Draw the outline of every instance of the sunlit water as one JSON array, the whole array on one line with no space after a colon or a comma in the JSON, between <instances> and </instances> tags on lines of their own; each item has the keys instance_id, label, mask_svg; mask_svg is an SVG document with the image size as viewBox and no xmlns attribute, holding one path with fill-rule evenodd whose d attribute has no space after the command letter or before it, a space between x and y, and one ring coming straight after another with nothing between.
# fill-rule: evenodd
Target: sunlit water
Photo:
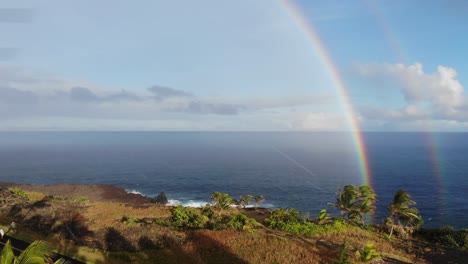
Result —
<instances>
[{"instance_id":1,"label":"sunlit water","mask_svg":"<svg viewBox=\"0 0 468 264\"><path fill-rule=\"evenodd\" d=\"M327 204L333 202L337 188L347 184L359 184L363 182L358 164L356 152L349 133L300 133L260 132L256 133L186 132L109 132L7 133L0 133L0 181L39 184L64 183L101 183L117 185L131 191L153 196L164 190L174 204L200 205L209 202L210 194L216 191L226 192L235 197L243 194L264 195L267 199L263 205L267 207L295 207L315 215L324 207L334 214L338 213ZM373 222L380 223L388 214L386 207L397 190L401 188L409 191L421 211L427 227L449 225L459 228L468 228L468 204L465 197L468 192L468 133L441 133L430 135L423 133L364 133L372 175L372 184L378 195L378 210Z\"/></svg>"}]
</instances>

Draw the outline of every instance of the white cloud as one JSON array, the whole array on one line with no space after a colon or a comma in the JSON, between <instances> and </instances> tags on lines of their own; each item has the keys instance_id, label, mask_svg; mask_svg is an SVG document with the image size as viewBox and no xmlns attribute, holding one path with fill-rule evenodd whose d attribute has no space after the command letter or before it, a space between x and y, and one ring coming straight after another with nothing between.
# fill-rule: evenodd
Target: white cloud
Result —
<instances>
[{"instance_id":1,"label":"white cloud","mask_svg":"<svg viewBox=\"0 0 468 264\"><path fill-rule=\"evenodd\" d=\"M400 91L406 102L406 106L391 109L374 106L361 107L361 113L368 119L392 122L400 121L413 122L416 120L438 120L446 123L450 122L461 123L468 120L468 115L467 98L464 92L464 87L457 78L457 71L453 68L447 67L441 65L437 67L437 71L432 73L426 73L421 63L416 63L412 65L396 64L359 64L355 66L357 73L369 80L373 80L383 84L392 84Z\"/></svg>"}]
</instances>

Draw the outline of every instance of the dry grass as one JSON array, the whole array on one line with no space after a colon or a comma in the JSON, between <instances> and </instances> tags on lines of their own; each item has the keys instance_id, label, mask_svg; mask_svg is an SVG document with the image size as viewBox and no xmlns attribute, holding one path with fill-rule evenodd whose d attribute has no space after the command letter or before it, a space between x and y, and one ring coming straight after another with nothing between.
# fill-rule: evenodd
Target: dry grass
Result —
<instances>
[{"instance_id":1,"label":"dry grass","mask_svg":"<svg viewBox=\"0 0 468 264\"><path fill-rule=\"evenodd\" d=\"M25 192L30 200L33 201L39 201L45 198L47 196L44 194L39 192L29 191L25 191Z\"/></svg>"},{"instance_id":2,"label":"dry grass","mask_svg":"<svg viewBox=\"0 0 468 264\"><path fill-rule=\"evenodd\" d=\"M20 219L18 237L29 241L40 239L50 241L59 252L95 263L192 263L196 264L209 263L261 263L333 263L338 257L341 244L346 240L349 245L348 255L353 256L355 251L368 243L373 243L380 253L385 257L408 262L423 263L424 261L415 257L404 245L405 241L389 242L380 232L363 230L357 227L351 227L339 234L325 234L314 236L295 235L263 227L252 233L222 230L218 231L203 230L195 231L181 231L140 220L145 219L170 219L172 208L148 204L137 207L111 202L79 202L62 199L49 198L39 193L28 192L29 202L23 198L15 198L4 205L4 212L11 212L15 209L14 215ZM265 210L247 210L232 208L228 212L242 212L262 223L269 212ZM80 239L75 243L69 231L62 227L67 224ZM3 215L3 224L8 224L13 219Z\"/></svg>"},{"instance_id":3,"label":"dry grass","mask_svg":"<svg viewBox=\"0 0 468 264\"><path fill-rule=\"evenodd\" d=\"M148 218L167 218L171 216L171 208L164 206L150 205L139 207L133 207L121 203L105 202L94 202L90 203L83 215L87 219L88 223L92 230L96 230L121 224L121 220L124 216L135 219Z\"/></svg>"}]
</instances>

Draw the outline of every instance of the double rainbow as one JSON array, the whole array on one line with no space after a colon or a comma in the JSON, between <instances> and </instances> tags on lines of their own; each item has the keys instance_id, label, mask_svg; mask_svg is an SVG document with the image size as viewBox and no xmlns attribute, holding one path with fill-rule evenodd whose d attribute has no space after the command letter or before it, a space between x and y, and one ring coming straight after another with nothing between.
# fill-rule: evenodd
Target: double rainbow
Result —
<instances>
[{"instance_id":1,"label":"double rainbow","mask_svg":"<svg viewBox=\"0 0 468 264\"><path fill-rule=\"evenodd\" d=\"M296 23L307 39L311 43L328 73L331 82L338 93L339 101L352 134L352 138L356 149L361 176L364 185L372 185L368 159L362 133L360 132L359 121L351 103L341 76L338 69L335 65L332 58L320 38L313 26L305 17L298 6L297 7L293 1L285 0L278 0L280 4L287 12Z\"/></svg>"}]
</instances>

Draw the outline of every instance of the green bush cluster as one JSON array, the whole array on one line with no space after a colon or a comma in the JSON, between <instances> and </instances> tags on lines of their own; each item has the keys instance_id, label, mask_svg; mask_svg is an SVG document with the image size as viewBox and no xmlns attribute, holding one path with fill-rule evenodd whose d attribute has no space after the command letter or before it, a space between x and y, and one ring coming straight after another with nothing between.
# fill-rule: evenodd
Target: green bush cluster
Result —
<instances>
[{"instance_id":1,"label":"green bush cluster","mask_svg":"<svg viewBox=\"0 0 468 264\"><path fill-rule=\"evenodd\" d=\"M235 213L227 215L220 215L215 212L212 207L208 206L201 208L192 208L179 205L173 209L172 216L172 223L174 227L182 229L199 229L204 228L216 230L221 230L228 229L241 231L242 230L253 230L258 223L253 219L249 218L243 214L237 214Z\"/></svg>"},{"instance_id":2,"label":"green bush cluster","mask_svg":"<svg viewBox=\"0 0 468 264\"><path fill-rule=\"evenodd\" d=\"M448 247L464 249L468 249L468 229L457 231L452 227L448 226L436 229L420 229L417 233L417 235L421 236L430 241L436 242Z\"/></svg>"},{"instance_id":3,"label":"green bush cluster","mask_svg":"<svg viewBox=\"0 0 468 264\"><path fill-rule=\"evenodd\" d=\"M197 208L184 207L180 205L173 209L172 215L173 225L178 228L191 229L196 229L205 228L205 227L209 220L209 217L203 214L201 210Z\"/></svg>"},{"instance_id":4,"label":"green bush cluster","mask_svg":"<svg viewBox=\"0 0 468 264\"><path fill-rule=\"evenodd\" d=\"M21 189L14 187L16 188L11 188L9 189L13 194L29 199L29 197L27 193Z\"/></svg>"},{"instance_id":5,"label":"green bush cluster","mask_svg":"<svg viewBox=\"0 0 468 264\"><path fill-rule=\"evenodd\" d=\"M324 224L320 224L312 222L307 221L302 213L296 209L278 209L271 212L271 215L267 218L265 220L266 225L272 228L277 229L291 233L300 234L310 235L325 234L335 234L347 231L351 226L351 225L344 221L340 219Z\"/></svg>"},{"instance_id":6,"label":"green bush cluster","mask_svg":"<svg viewBox=\"0 0 468 264\"><path fill-rule=\"evenodd\" d=\"M256 219L249 218L243 214L232 214L225 216L217 216L210 220L210 225L208 228L215 230L225 230L225 229L241 231L252 231L257 225Z\"/></svg>"},{"instance_id":7,"label":"green bush cluster","mask_svg":"<svg viewBox=\"0 0 468 264\"><path fill-rule=\"evenodd\" d=\"M138 221L138 220L135 216L129 215L131 216L124 216L121 218L121 222L126 224L128 226L133 226L137 225Z\"/></svg>"},{"instance_id":8,"label":"green bush cluster","mask_svg":"<svg viewBox=\"0 0 468 264\"><path fill-rule=\"evenodd\" d=\"M157 218L149 217L137 218L136 216L132 215L124 215L120 220L120 221L128 226L137 226L135 225L146 226L157 225L166 227L170 227L172 224L171 220L166 218Z\"/></svg>"},{"instance_id":9,"label":"green bush cluster","mask_svg":"<svg viewBox=\"0 0 468 264\"><path fill-rule=\"evenodd\" d=\"M89 197L83 196L78 196L80 197L76 197L72 198L72 201L75 202L87 202L91 201L87 198Z\"/></svg>"},{"instance_id":10,"label":"green bush cluster","mask_svg":"<svg viewBox=\"0 0 468 264\"><path fill-rule=\"evenodd\" d=\"M361 250L357 250L355 254L356 258L360 261L367 262L374 259L380 258L380 254L373 244L371 243L367 243Z\"/></svg>"}]
</instances>

